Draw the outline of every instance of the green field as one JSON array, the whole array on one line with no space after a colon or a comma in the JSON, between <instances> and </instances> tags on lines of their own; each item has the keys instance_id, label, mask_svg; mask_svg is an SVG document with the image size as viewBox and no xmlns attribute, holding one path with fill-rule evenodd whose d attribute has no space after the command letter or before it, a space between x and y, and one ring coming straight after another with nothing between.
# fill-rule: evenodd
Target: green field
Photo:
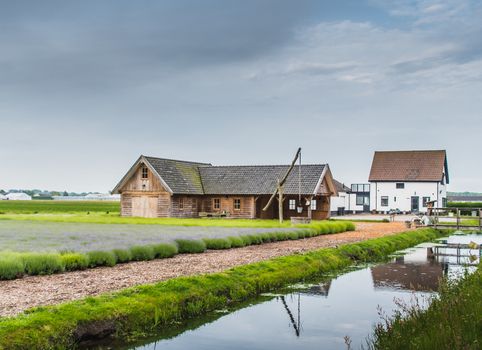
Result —
<instances>
[{"instance_id":1,"label":"green field","mask_svg":"<svg viewBox=\"0 0 482 350\"><path fill-rule=\"evenodd\" d=\"M55 201L49 200L41 201L43 200L35 201L22 201L4 200L0 202L0 214L35 214L40 213L47 214L70 213L110 213L119 215L120 211L120 202L104 201Z\"/></svg>"}]
</instances>

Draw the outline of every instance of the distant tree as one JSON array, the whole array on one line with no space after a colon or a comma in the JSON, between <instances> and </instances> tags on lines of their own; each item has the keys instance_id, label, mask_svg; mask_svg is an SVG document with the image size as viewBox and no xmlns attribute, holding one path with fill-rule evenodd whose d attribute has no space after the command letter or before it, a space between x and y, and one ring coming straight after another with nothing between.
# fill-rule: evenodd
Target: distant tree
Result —
<instances>
[{"instance_id":1,"label":"distant tree","mask_svg":"<svg viewBox=\"0 0 482 350\"><path fill-rule=\"evenodd\" d=\"M0 194L4 195L8 193L7 192L3 190L0 190Z\"/></svg>"},{"instance_id":2,"label":"distant tree","mask_svg":"<svg viewBox=\"0 0 482 350\"><path fill-rule=\"evenodd\" d=\"M69 196L69 193L66 191L64 191L63 194L63 196Z\"/></svg>"}]
</instances>

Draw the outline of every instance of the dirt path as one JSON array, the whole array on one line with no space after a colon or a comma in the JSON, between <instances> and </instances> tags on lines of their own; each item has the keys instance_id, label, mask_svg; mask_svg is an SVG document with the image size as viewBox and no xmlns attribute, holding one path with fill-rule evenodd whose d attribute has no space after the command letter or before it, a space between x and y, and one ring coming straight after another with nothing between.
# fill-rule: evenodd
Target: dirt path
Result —
<instances>
[{"instance_id":1,"label":"dirt path","mask_svg":"<svg viewBox=\"0 0 482 350\"><path fill-rule=\"evenodd\" d=\"M360 241L392 234L407 230L403 223L358 223L356 231L315 237L307 239L292 241L286 241L234 249L215 251L208 251L202 254L181 254L169 259L165 259L116 265L109 268L97 268L84 271L79 271L47 276L32 276L10 281L0 281L0 316L12 316L34 306L50 305L117 290L136 285L156 282L167 279L182 276L218 272L236 266L255 262L275 257L313 250L325 247L331 247L341 244Z\"/></svg>"}]
</instances>

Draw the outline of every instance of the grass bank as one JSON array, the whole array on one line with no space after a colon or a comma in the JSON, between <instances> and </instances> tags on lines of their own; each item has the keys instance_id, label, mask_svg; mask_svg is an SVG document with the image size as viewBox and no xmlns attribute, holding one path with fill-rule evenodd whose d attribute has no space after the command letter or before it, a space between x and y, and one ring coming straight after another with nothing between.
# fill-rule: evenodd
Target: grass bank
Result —
<instances>
[{"instance_id":1,"label":"grass bank","mask_svg":"<svg viewBox=\"0 0 482 350\"><path fill-rule=\"evenodd\" d=\"M155 284L129 288L122 291L97 297L93 297L56 306L36 308L17 317L0 319L0 349L66 349L74 348L78 342L94 337L112 336L127 339L146 336L181 320L191 318L219 308L245 301L258 295L304 279L312 278L323 273L347 267L357 261L373 261L381 259L397 250L408 248L422 242L434 239L444 234L432 229L423 229L357 243L301 254L278 258L234 268L221 273L189 277L176 278Z\"/></svg>"},{"instance_id":2,"label":"grass bank","mask_svg":"<svg viewBox=\"0 0 482 350\"><path fill-rule=\"evenodd\" d=\"M482 265L479 265L477 271L471 275L467 275L460 281L445 282L441 284L438 297L435 297L427 310L423 310L417 305L404 306L391 318L386 320L384 324L380 324L375 328L372 349L442 349L482 349Z\"/></svg>"},{"instance_id":3,"label":"grass bank","mask_svg":"<svg viewBox=\"0 0 482 350\"><path fill-rule=\"evenodd\" d=\"M131 261L150 260L171 257L179 253L202 253L208 249L227 249L272 242L288 240L294 240L313 237L320 235L337 233L354 230L355 226L350 222L326 222L313 223L308 225L298 225L291 231L269 232L219 238L189 239L178 239L171 243L161 243L145 245L135 245L126 249L101 250L91 251L86 253L74 252L0 252L0 280L20 278L25 275L43 275L78 270L100 266L113 266L119 263L125 263Z\"/></svg>"},{"instance_id":4,"label":"grass bank","mask_svg":"<svg viewBox=\"0 0 482 350\"><path fill-rule=\"evenodd\" d=\"M120 203L112 201L62 201L44 200L26 201L2 200L0 203L0 214L37 214L41 213L45 214L74 213L110 213L120 215Z\"/></svg>"}]
</instances>

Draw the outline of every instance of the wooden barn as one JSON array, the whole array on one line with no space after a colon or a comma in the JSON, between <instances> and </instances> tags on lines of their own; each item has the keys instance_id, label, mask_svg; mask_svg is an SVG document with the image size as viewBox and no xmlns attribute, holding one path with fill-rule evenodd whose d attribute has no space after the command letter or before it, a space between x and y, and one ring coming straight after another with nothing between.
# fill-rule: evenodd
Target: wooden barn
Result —
<instances>
[{"instance_id":1,"label":"wooden barn","mask_svg":"<svg viewBox=\"0 0 482 350\"><path fill-rule=\"evenodd\" d=\"M265 212L263 209L277 186L277 181L287 173L290 165L232 166L214 166L210 164L141 156L114 189L112 193L121 195L121 215L140 217L179 217L224 216L236 218L250 218L273 219L278 218L278 204L276 200ZM286 220L292 216L325 219L330 216L330 198L337 193L331 172L327 164L308 164L294 167L283 186L283 215Z\"/></svg>"}]
</instances>

